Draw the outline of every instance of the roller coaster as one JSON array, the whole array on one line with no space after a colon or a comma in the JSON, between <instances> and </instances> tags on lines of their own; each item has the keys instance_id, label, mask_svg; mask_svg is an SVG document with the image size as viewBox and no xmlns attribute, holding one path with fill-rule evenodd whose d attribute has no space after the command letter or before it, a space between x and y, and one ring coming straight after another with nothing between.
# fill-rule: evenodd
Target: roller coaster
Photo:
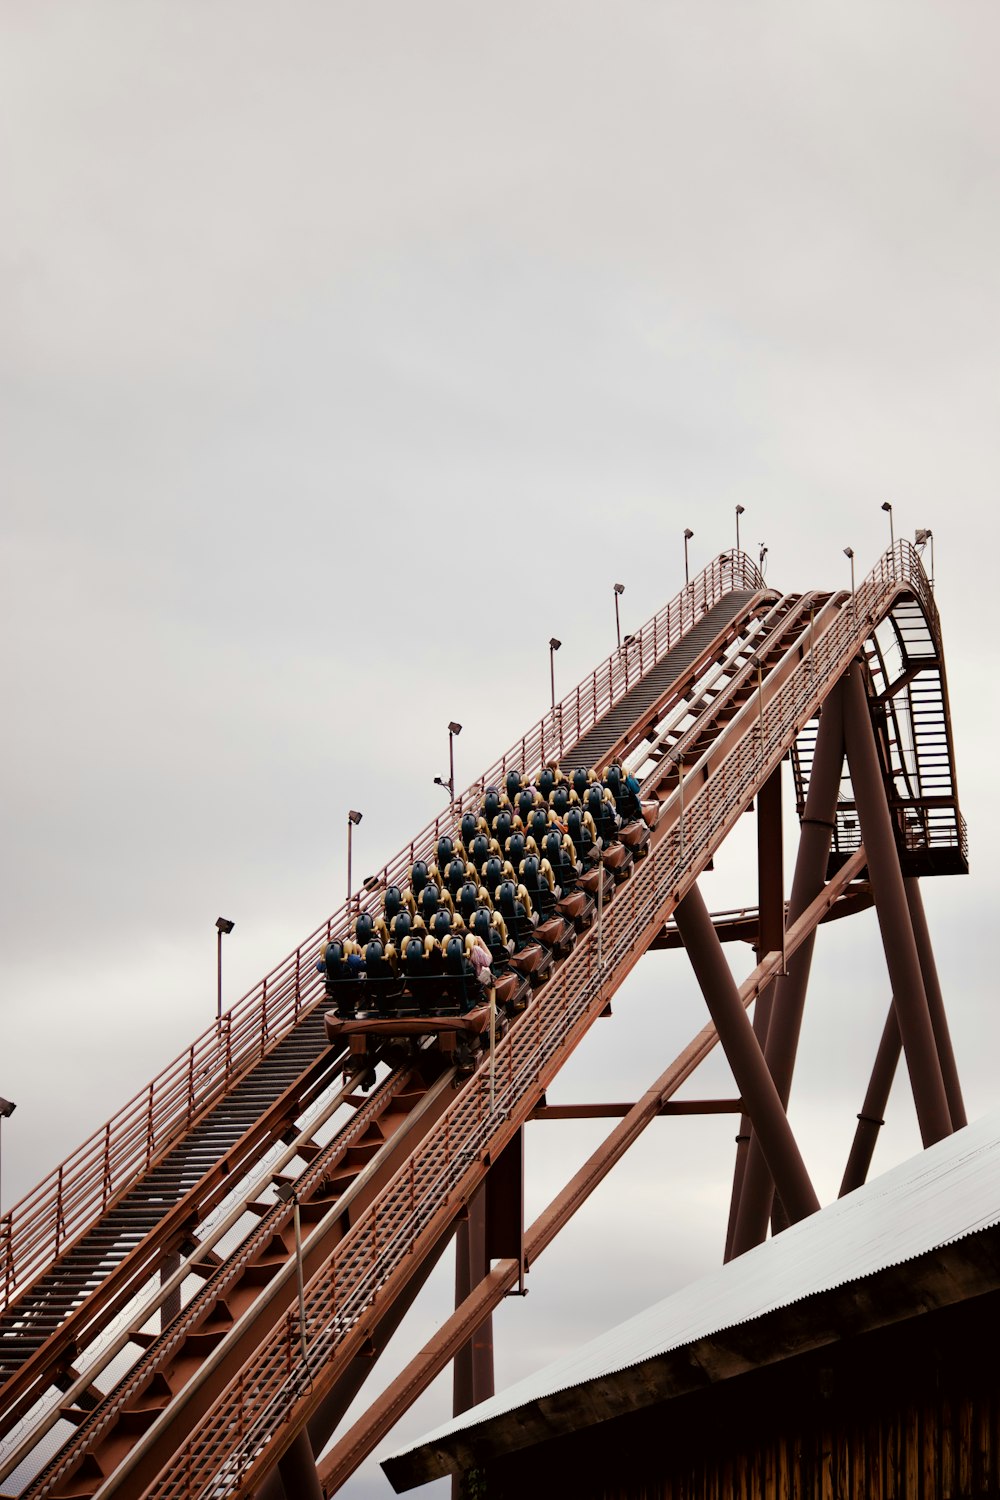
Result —
<instances>
[{"instance_id":1,"label":"roller coaster","mask_svg":"<svg viewBox=\"0 0 1000 1500\"><path fill-rule=\"evenodd\" d=\"M743 552L723 553L522 737L256 987L0 1220L0 1495L24 1497L317 1497L334 1495L431 1380L453 1360L457 1411L492 1392L491 1314L653 1117L720 1105L673 1098L720 1041L739 1090L740 1127L725 1255L736 1255L820 1206L786 1112L817 926L875 905L894 993L841 1188L864 1182L897 1063L904 1057L925 1146L966 1122L919 886L920 877L967 872L967 843L958 801L940 625L932 591L914 548L898 541L856 590L778 594ZM685 946L710 1018L532 1225L523 1223L523 1130L529 1120L574 1113L547 1104L546 1090L643 954L653 947ZM448 1243L456 1243L456 1312L346 1432L342 1419ZM710 916L697 881L749 807L757 810L757 905ZM787 900L782 863L782 763L790 762L801 833ZM731 938L753 944L756 965L737 986L720 945Z\"/></svg>"}]
</instances>

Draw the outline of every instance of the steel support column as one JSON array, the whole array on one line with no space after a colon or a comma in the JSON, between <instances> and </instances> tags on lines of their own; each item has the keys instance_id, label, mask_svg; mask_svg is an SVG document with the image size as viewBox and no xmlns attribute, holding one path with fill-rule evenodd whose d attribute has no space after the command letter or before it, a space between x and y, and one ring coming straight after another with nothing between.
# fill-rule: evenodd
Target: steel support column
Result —
<instances>
[{"instance_id":1,"label":"steel support column","mask_svg":"<svg viewBox=\"0 0 1000 1500\"><path fill-rule=\"evenodd\" d=\"M278 1461L278 1470L286 1496L299 1500L325 1500L317 1471L315 1455L307 1432L303 1427Z\"/></svg>"},{"instance_id":2,"label":"steel support column","mask_svg":"<svg viewBox=\"0 0 1000 1500\"><path fill-rule=\"evenodd\" d=\"M458 1352L454 1361L453 1397L454 1415L458 1415L494 1394L492 1317L487 1317L470 1339ZM469 1202L467 1218L458 1221L455 1238L456 1250L455 1306L460 1307L472 1291L485 1276L489 1268L486 1253L486 1189L484 1183Z\"/></svg>"},{"instance_id":3,"label":"steel support column","mask_svg":"<svg viewBox=\"0 0 1000 1500\"><path fill-rule=\"evenodd\" d=\"M840 683L825 700L820 716L810 781L801 823L798 849L789 900L788 923L793 924L824 886L844 756L842 700ZM776 981L764 1055L783 1109L787 1111L815 939L813 931L788 960L785 974ZM760 1143L751 1137L730 1254L739 1255L765 1239L772 1206L773 1183Z\"/></svg>"},{"instance_id":4,"label":"steel support column","mask_svg":"<svg viewBox=\"0 0 1000 1500\"><path fill-rule=\"evenodd\" d=\"M889 1011L877 1052L867 1093L858 1120L854 1138L838 1196L842 1197L865 1182L881 1127L884 1123L884 1114L901 1052L901 1040L894 1001Z\"/></svg>"},{"instance_id":5,"label":"steel support column","mask_svg":"<svg viewBox=\"0 0 1000 1500\"><path fill-rule=\"evenodd\" d=\"M919 880L915 877L904 877L904 886L928 1004L950 1110L953 1129L958 1130L968 1123L942 994L925 914Z\"/></svg>"},{"instance_id":6,"label":"steel support column","mask_svg":"<svg viewBox=\"0 0 1000 1500\"><path fill-rule=\"evenodd\" d=\"M761 1050L743 1006L703 898L696 884L678 905L675 916L690 959L768 1165L791 1219L796 1221L817 1210L820 1206Z\"/></svg>"},{"instance_id":7,"label":"steel support column","mask_svg":"<svg viewBox=\"0 0 1000 1500\"><path fill-rule=\"evenodd\" d=\"M755 951L758 963L767 952L782 950L784 938L783 835L781 789L781 762L758 793L757 804L758 929ZM724 1260L731 1259L751 1133L750 1119L745 1113L741 1118L736 1140L737 1148ZM766 1047L774 994L774 980L761 993L755 1003L753 1025L754 1032L762 1049Z\"/></svg>"},{"instance_id":8,"label":"steel support column","mask_svg":"<svg viewBox=\"0 0 1000 1500\"><path fill-rule=\"evenodd\" d=\"M846 749L861 830L868 856L869 870L895 1004L923 1145L928 1146L952 1132L952 1120L922 975L861 669L855 664L844 676L844 721Z\"/></svg>"}]
</instances>

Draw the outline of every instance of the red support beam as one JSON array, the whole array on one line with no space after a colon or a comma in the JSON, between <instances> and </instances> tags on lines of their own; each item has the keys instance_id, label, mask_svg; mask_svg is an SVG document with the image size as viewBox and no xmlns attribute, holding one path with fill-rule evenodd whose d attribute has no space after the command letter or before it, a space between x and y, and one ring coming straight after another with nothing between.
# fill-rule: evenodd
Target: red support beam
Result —
<instances>
[{"instance_id":1,"label":"red support beam","mask_svg":"<svg viewBox=\"0 0 1000 1500\"><path fill-rule=\"evenodd\" d=\"M757 794L758 929L755 951L758 961L768 952L783 950L784 943L783 825L781 791L781 762ZM751 1123L748 1115L743 1114L736 1139L737 1149L724 1255L727 1262L732 1255L751 1133ZM776 981L772 981L761 993L755 1004L753 1026L759 1045L766 1049Z\"/></svg>"},{"instance_id":2,"label":"red support beam","mask_svg":"<svg viewBox=\"0 0 1000 1500\"><path fill-rule=\"evenodd\" d=\"M861 669L856 663L844 677L844 722L846 750L879 923L893 992L896 1012L923 1143L927 1147L952 1132L952 1120L908 904Z\"/></svg>"},{"instance_id":3,"label":"red support beam","mask_svg":"<svg viewBox=\"0 0 1000 1500\"><path fill-rule=\"evenodd\" d=\"M278 1461L278 1470L285 1495L291 1500L325 1500L316 1467L315 1455L307 1432L303 1427Z\"/></svg>"},{"instance_id":4,"label":"red support beam","mask_svg":"<svg viewBox=\"0 0 1000 1500\"><path fill-rule=\"evenodd\" d=\"M604 1118L622 1118L630 1114L635 1107L633 1103L610 1102L593 1104L539 1105L531 1116L532 1120L558 1120ZM739 1098L727 1099L686 1100L663 1102L658 1111L659 1116L676 1115L702 1115L740 1112L743 1103Z\"/></svg>"},{"instance_id":5,"label":"red support beam","mask_svg":"<svg viewBox=\"0 0 1000 1500\"><path fill-rule=\"evenodd\" d=\"M492 1316L487 1316L455 1356L453 1384L453 1409L456 1416L494 1394ZM486 1224L487 1220L486 1187L484 1183L469 1202L467 1217L458 1221L455 1238L456 1253L455 1306L460 1307L490 1269L486 1251Z\"/></svg>"},{"instance_id":6,"label":"red support beam","mask_svg":"<svg viewBox=\"0 0 1000 1500\"><path fill-rule=\"evenodd\" d=\"M675 909L677 923L708 1007L773 1178L791 1219L796 1222L820 1207L772 1077L743 1006L703 898L696 884Z\"/></svg>"},{"instance_id":7,"label":"red support beam","mask_svg":"<svg viewBox=\"0 0 1000 1500\"><path fill-rule=\"evenodd\" d=\"M903 881L940 1062L954 1130L962 1128L967 1124L967 1117L942 994L925 914L919 880L915 877L906 877Z\"/></svg>"},{"instance_id":8,"label":"red support beam","mask_svg":"<svg viewBox=\"0 0 1000 1500\"><path fill-rule=\"evenodd\" d=\"M842 1197L864 1183L867 1177L879 1132L884 1122L884 1114L901 1051L901 1040L894 1002L890 1008L880 1041L867 1093L858 1120L854 1138L838 1196Z\"/></svg>"},{"instance_id":9,"label":"red support beam","mask_svg":"<svg viewBox=\"0 0 1000 1500\"><path fill-rule=\"evenodd\" d=\"M825 700L821 711L809 787L800 828L799 842L789 901L788 922L790 928L824 887L844 756L841 690L839 683ZM788 959L786 973L776 981L764 1055L783 1109L787 1111L815 940L814 930ZM730 1247L731 1255L739 1255L766 1238L773 1197L773 1183L760 1143L751 1136L736 1221Z\"/></svg>"}]
</instances>

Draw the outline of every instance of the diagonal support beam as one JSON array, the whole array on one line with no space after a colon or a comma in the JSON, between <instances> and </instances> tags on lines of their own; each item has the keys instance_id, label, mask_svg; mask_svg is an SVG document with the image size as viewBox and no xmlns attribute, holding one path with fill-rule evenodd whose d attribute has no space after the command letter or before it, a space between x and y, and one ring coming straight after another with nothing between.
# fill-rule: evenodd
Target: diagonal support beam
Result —
<instances>
[{"instance_id":1,"label":"diagonal support beam","mask_svg":"<svg viewBox=\"0 0 1000 1500\"><path fill-rule=\"evenodd\" d=\"M922 899L919 880L915 877L906 877L903 882L940 1062L953 1126L956 1131L967 1124L967 1117L943 999Z\"/></svg>"},{"instance_id":2,"label":"diagonal support beam","mask_svg":"<svg viewBox=\"0 0 1000 1500\"><path fill-rule=\"evenodd\" d=\"M950 1134L953 1127L934 1030L928 1005L871 719L860 667L854 665L844 676L844 720L846 749L861 830L869 856L869 871L911 1086L924 1147Z\"/></svg>"},{"instance_id":3,"label":"diagonal support beam","mask_svg":"<svg viewBox=\"0 0 1000 1500\"><path fill-rule=\"evenodd\" d=\"M700 986L773 1179L791 1220L797 1221L818 1210L819 1204L763 1053L746 1014L708 910L697 886L693 886L676 908L676 921Z\"/></svg>"},{"instance_id":4,"label":"diagonal support beam","mask_svg":"<svg viewBox=\"0 0 1000 1500\"><path fill-rule=\"evenodd\" d=\"M901 1051L901 1041L894 1002L890 1008L877 1051L868 1090L858 1120L854 1138L838 1196L842 1197L864 1183L870 1166L879 1132L884 1122L884 1114Z\"/></svg>"},{"instance_id":5,"label":"diagonal support beam","mask_svg":"<svg viewBox=\"0 0 1000 1500\"><path fill-rule=\"evenodd\" d=\"M519 1257L500 1260L424 1347L319 1463L320 1479L327 1494L335 1494L486 1318L518 1283L524 1271ZM715 1024L711 1021L653 1084L525 1233L524 1260L532 1265L675 1093L706 1059L720 1040ZM785 953L789 958L802 945L864 867L865 853L862 847L786 932ZM778 950L767 954L739 990L739 1002L746 1010L781 969L784 955Z\"/></svg>"},{"instance_id":6,"label":"diagonal support beam","mask_svg":"<svg viewBox=\"0 0 1000 1500\"><path fill-rule=\"evenodd\" d=\"M844 756L842 690L839 682L823 703L807 797L801 822L798 850L789 900L788 921L792 925L824 888ZM765 1048L765 1057L783 1107L787 1112L814 946L813 932L794 954L788 949L787 973L776 982ZM735 1224L729 1249L734 1257L766 1239L773 1197L773 1182L759 1141L751 1135Z\"/></svg>"}]
</instances>

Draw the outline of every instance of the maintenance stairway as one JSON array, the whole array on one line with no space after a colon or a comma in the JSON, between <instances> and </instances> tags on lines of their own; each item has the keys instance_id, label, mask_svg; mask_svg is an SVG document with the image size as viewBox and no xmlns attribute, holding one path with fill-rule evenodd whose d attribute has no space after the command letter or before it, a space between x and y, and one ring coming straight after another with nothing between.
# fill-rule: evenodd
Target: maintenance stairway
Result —
<instances>
[{"instance_id":1,"label":"maintenance stairway","mask_svg":"<svg viewBox=\"0 0 1000 1500\"><path fill-rule=\"evenodd\" d=\"M326 1441L488 1175L510 1150L559 1071L745 811L785 757L793 758L800 805L808 794L819 709L853 661L862 660L900 849L935 872L965 868L964 826L958 810L938 616L918 558L900 542L855 594L776 595L742 554L723 555L525 735L336 914L1 1222L0 1489L18 1496L220 1496L275 1487L274 1466L309 1433L316 1452ZM649 851L495 1048L493 1063L461 1079L428 1040L404 1058L387 1051L375 1075L342 1078L346 1054L326 1042L316 954L322 941L348 934L359 911L377 911L386 886L407 884L408 873L511 768L533 773L547 761L602 765L614 755L639 774L652 821ZM845 896L864 864L847 799L838 813L828 905Z\"/></svg>"}]
</instances>

